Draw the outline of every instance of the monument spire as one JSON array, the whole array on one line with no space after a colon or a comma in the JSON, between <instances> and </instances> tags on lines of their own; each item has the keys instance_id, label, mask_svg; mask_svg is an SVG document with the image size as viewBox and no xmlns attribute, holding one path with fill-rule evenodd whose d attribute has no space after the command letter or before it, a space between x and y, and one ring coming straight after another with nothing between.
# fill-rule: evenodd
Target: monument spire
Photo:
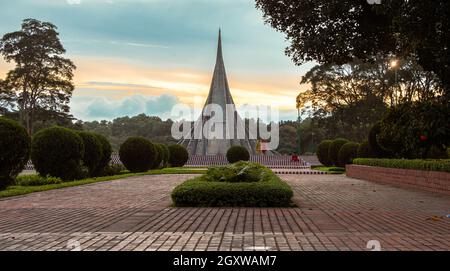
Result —
<instances>
[{"instance_id":1,"label":"monument spire","mask_svg":"<svg viewBox=\"0 0 450 271\"><path fill-rule=\"evenodd\" d=\"M212 80L207 100L206 99L205 106L199 119L195 122L193 131L203 131L203 127L210 117L212 112L210 112L211 108L207 105L217 105L221 107L223 112L222 117L226 117L226 110L231 104L234 109L234 118L230 119L224 119L222 123L216 123L223 126L224 133L223 138L212 138L214 137L202 134L202 138L198 139L183 140L179 143L186 145L188 150L191 155L225 155L229 148L234 145L241 145L248 149L251 154L255 154L256 140L250 140L247 135L246 138L237 138L237 128L238 126L245 130L245 123L240 117L236 110L234 102L230 91L228 82L223 58L221 29L219 28L217 51L217 57ZM233 138L227 138L225 134L226 127L233 122L234 131L231 131Z\"/></svg>"}]
</instances>

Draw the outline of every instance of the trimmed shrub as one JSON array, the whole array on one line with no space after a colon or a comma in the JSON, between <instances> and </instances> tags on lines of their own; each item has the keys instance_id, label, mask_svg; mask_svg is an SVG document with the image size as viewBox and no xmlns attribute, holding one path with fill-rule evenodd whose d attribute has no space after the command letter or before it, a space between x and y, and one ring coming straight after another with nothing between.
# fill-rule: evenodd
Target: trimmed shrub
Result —
<instances>
[{"instance_id":1,"label":"trimmed shrub","mask_svg":"<svg viewBox=\"0 0 450 271\"><path fill-rule=\"evenodd\" d=\"M361 143L358 148L357 154L357 158L375 158L375 155L368 141L364 141L366 142Z\"/></svg>"},{"instance_id":2,"label":"trimmed shrub","mask_svg":"<svg viewBox=\"0 0 450 271\"><path fill-rule=\"evenodd\" d=\"M110 176L105 172L110 164L112 152L112 147L110 143L106 137L100 134L94 133L94 134L101 144L102 148L102 155L97 167L94 172L93 175L98 177L101 176L105 176L103 175Z\"/></svg>"},{"instance_id":3,"label":"trimmed shrub","mask_svg":"<svg viewBox=\"0 0 450 271\"><path fill-rule=\"evenodd\" d=\"M63 182L60 178L52 177L43 177L39 175L23 175L25 176L20 176L16 178L16 185L23 186L39 186L46 185L59 184Z\"/></svg>"},{"instance_id":4,"label":"trimmed shrub","mask_svg":"<svg viewBox=\"0 0 450 271\"><path fill-rule=\"evenodd\" d=\"M334 165L329 157L329 148L332 142L331 140L324 140L318 145L317 150L317 154L318 158L322 165L326 166L328 167Z\"/></svg>"},{"instance_id":5,"label":"trimmed shrub","mask_svg":"<svg viewBox=\"0 0 450 271\"><path fill-rule=\"evenodd\" d=\"M100 162L103 157L103 150L102 143L98 139L93 133L82 131L77 132L83 141L84 147L83 164L87 167L89 172L89 176L93 176L98 167Z\"/></svg>"},{"instance_id":6,"label":"trimmed shrub","mask_svg":"<svg viewBox=\"0 0 450 271\"><path fill-rule=\"evenodd\" d=\"M160 144L155 143L154 146L155 146L156 154L155 160L152 166L152 169L157 169L161 168L161 167L163 160L164 152L163 154L163 149Z\"/></svg>"},{"instance_id":7,"label":"trimmed shrub","mask_svg":"<svg viewBox=\"0 0 450 271\"><path fill-rule=\"evenodd\" d=\"M352 162L357 165L362 165L378 167L394 168L405 169L421 170L430 171L435 171L450 172L450 160L418 160L420 159L415 160L397 159L366 159L358 158Z\"/></svg>"},{"instance_id":8,"label":"trimmed shrub","mask_svg":"<svg viewBox=\"0 0 450 271\"><path fill-rule=\"evenodd\" d=\"M104 168L102 172L103 172L102 176L114 176L123 174L123 170L124 172L126 169L123 165L119 164L114 164L110 165L110 164Z\"/></svg>"},{"instance_id":9,"label":"trimmed shrub","mask_svg":"<svg viewBox=\"0 0 450 271\"><path fill-rule=\"evenodd\" d=\"M172 193L172 200L176 206L205 207L288 207L292 205L291 199L293 195L292 189L275 174L269 169L261 165L247 162L239 162L241 163L216 168L199 177L189 180L175 188ZM246 181L234 182L226 181L223 177L222 171L230 172L231 171L238 172L246 168L258 169L258 173L255 172L259 179L258 181L246 179ZM232 176L230 179L235 180Z\"/></svg>"},{"instance_id":10,"label":"trimmed shrub","mask_svg":"<svg viewBox=\"0 0 450 271\"><path fill-rule=\"evenodd\" d=\"M81 162L84 156L84 148L83 139L74 132L66 128L58 127L52 127L40 131L34 135L32 142L31 158L36 171L42 176L51 176L60 178L65 181L84 178L85 173L81 166Z\"/></svg>"},{"instance_id":11,"label":"trimmed shrub","mask_svg":"<svg viewBox=\"0 0 450 271\"><path fill-rule=\"evenodd\" d=\"M31 140L25 128L16 122L0 116L0 190L5 189L8 185L12 184L16 176L22 171L28 160L30 155L30 150Z\"/></svg>"},{"instance_id":12,"label":"trimmed shrub","mask_svg":"<svg viewBox=\"0 0 450 271\"><path fill-rule=\"evenodd\" d=\"M337 166L340 167L345 167L345 165L350 164L352 163L353 159L357 158L357 155L358 149L360 145L358 143L350 142L345 144L341 147L341 148L338 154L338 162Z\"/></svg>"},{"instance_id":13,"label":"trimmed shrub","mask_svg":"<svg viewBox=\"0 0 450 271\"><path fill-rule=\"evenodd\" d=\"M342 146L349 142L348 140L340 138L339 138L332 141L329 147L328 154L328 156L332 165L338 165L339 163L338 157L339 153L340 150Z\"/></svg>"},{"instance_id":14,"label":"trimmed shrub","mask_svg":"<svg viewBox=\"0 0 450 271\"><path fill-rule=\"evenodd\" d=\"M189 154L187 150L184 146L176 144L177 145L172 145L168 147L169 151L169 163L171 167L182 167L185 165L189 158Z\"/></svg>"},{"instance_id":15,"label":"trimmed shrub","mask_svg":"<svg viewBox=\"0 0 450 271\"><path fill-rule=\"evenodd\" d=\"M160 144L161 147L163 151L163 158L162 165L163 167L167 167L169 163L170 154L169 149L165 144Z\"/></svg>"},{"instance_id":16,"label":"trimmed shrub","mask_svg":"<svg viewBox=\"0 0 450 271\"><path fill-rule=\"evenodd\" d=\"M249 161L250 159L250 155L248 151L245 147L241 146L233 146L228 149L226 156L229 163L234 163L240 161Z\"/></svg>"},{"instance_id":17,"label":"trimmed shrub","mask_svg":"<svg viewBox=\"0 0 450 271\"><path fill-rule=\"evenodd\" d=\"M135 173L138 172L145 172L151 169L154 164L157 157L157 152L155 147L153 143L146 139L142 137L130 137L121 145L119 153L120 159L125 167L131 172Z\"/></svg>"},{"instance_id":18,"label":"trimmed shrub","mask_svg":"<svg viewBox=\"0 0 450 271\"><path fill-rule=\"evenodd\" d=\"M205 180L208 181L230 182L234 183L239 182L257 182L265 179L267 175L265 173L264 167L259 164L246 162L241 161L227 166L215 167L210 167L205 175Z\"/></svg>"}]
</instances>

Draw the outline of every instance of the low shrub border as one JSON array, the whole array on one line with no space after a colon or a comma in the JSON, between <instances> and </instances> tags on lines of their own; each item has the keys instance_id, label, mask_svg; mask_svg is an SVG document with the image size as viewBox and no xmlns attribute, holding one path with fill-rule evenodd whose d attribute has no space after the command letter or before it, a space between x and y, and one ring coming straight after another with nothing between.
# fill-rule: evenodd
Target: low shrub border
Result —
<instances>
[{"instance_id":1,"label":"low shrub border","mask_svg":"<svg viewBox=\"0 0 450 271\"><path fill-rule=\"evenodd\" d=\"M369 166L390 168L407 169L418 170L431 171L450 172L450 160L414 160L392 159L370 159L358 158L353 161L353 164L358 165L362 165Z\"/></svg>"},{"instance_id":2,"label":"low shrub border","mask_svg":"<svg viewBox=\"0 0 450 271\"><path fill-rule=\"evenodd\" d=\"M187 181L176 187L171 194L174 206L181 207L288 207L292 206L292 200L293 192L289 185L284 182L275 174L271 170L261 166L264 177L262 180L255 182L229 182L217 180L218 181L208 181L206 174L196 178Z\"/></svg>"}]
</instances>

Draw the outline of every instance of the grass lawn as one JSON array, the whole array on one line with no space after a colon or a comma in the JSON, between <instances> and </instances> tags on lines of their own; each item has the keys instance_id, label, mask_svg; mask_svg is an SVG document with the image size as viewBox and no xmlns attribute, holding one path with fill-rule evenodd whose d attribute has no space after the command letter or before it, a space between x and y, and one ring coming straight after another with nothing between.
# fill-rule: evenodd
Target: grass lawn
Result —
<instances>
[{"instance_id":1,"label":"grass lawn","mask_svg":"<svg viewBox=\"0 0 450 271\"><path fill-rule=\"evenodd\" d=\"M345 172L345 168L335 167L316 166L312 166L312 169L320 171L327 172L329 174L344 174Z\"/></svg>"},{"instance_id":2,"label":"grass lawn","mask_svg":"<svg viewBox=\"0 0 450 271\"><path fill-rule=\"evenodd\" d=\"M90 178L82 180L60 183L62 184L56 184L37 186L10 186L5 190L0 191L0 198L4 198L14 196L23 195L31 193L63 188L83 185L101 182L116 180L122 179L130 177L150 175L178 174L202 174L206 172L206 169L186 168L167 168L159 170L153 170L143 173L133 173L125 172L121 175L109 176L94 178Z\"/></svg>"}]
</instances>

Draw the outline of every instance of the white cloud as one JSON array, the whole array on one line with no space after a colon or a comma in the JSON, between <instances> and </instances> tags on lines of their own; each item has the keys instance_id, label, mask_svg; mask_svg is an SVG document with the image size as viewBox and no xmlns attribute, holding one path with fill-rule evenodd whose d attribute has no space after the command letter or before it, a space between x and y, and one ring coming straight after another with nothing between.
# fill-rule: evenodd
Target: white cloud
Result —
<instances>
[{"instance_id":1,"label":"white cloud","mask_svg":"<svg viewBox=\"0 0 450 271\"><path fill-rule=\"evenodd\" d=\"M143 113L152 116L157 116L163 119L171 118L171 111L173 106L179 103L178 98L172 95L164 94L159 96L154 96L134 95L117 100L101 97L91 97L85 96L73 97L71 104L71 113L77 118L85 121L100 120L111 120L118 117L139 115Z\"/></svg>"},{"instance_id":2,"label":"white cloud","mask_svg":"<svg viewBox=\"0 0 450 271\"><path fill-rule=\"evenodd\" d=\"M80 0L67 0L67 3L70 5L80 5L82 1Z\"/></svg>"}]
</instances>

